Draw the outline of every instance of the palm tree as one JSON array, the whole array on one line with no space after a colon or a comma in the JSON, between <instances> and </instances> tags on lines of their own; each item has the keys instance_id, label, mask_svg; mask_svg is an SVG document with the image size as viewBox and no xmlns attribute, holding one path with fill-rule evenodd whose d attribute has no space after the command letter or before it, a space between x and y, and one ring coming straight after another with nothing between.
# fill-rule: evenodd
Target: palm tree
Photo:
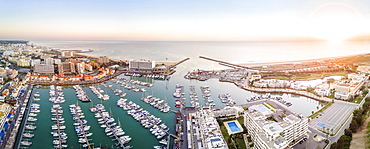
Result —
<instances>
[{"instance_id":1,"label":"palm tree","mask_svg":"<svg viewBox=\"0 0 370 149\"><path fill-rule=\"evenodd\" d=\"M331 132L333 136L334 135L333 130L333 128L331 128Z\"/></svg>"}]
</instances>

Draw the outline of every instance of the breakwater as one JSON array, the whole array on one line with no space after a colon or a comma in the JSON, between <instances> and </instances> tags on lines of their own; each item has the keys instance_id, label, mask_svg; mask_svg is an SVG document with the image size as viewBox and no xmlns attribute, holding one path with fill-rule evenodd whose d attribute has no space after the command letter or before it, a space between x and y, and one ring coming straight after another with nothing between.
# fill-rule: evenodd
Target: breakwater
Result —
<instances>
[{"instance_id":1,"label":"breakwater","mask_svg":"<svg viewBox=\"0 0 370 149\"><path fill-rule=\"evenodd\" d=\"M234 68L237 67L235 68L240 68L249 69L249 67L247 67L240 65L234 64L227 62L223 61L210 58L202 56L199 56L199 58L200 58L212 61L217 62L221 65L222 65Z\"/></svg>"}]
</instances>

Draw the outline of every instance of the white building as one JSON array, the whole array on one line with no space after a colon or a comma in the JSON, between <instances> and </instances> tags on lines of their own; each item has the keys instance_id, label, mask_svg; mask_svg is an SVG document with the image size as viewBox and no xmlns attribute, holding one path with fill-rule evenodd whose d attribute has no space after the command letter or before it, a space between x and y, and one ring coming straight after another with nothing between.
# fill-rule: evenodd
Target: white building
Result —
<instances>
[{"instance_id":1,"label":"white building","mask_svg":"<svg viewBox=\"0 0 370 149\"><path fill-rule=\"evenodd\" d=\"M54 59L49 57L45 59L44 60L46 65L53 65L54 63Z\"/></svg>"},{"instance_id":2,"label":"white building","mask_svg":"<svg viewBox=\"0 0 370 149\"><path fill-rule=\"evenodd\" d=\"M40 65L41 64L41 60L39 59L32 59L31 64L31 66Z\"/></svg>"},{"instance_id":3,"label":"white building","mask_svg":"<svg viewBox=\"0 0 370 149\"><path fill-rule=\"evenodd\" d=\"M334 95L334 98L344 100L348 100L350 95L348 92L344 92L336 91Z\"/></svg>"},{"instance_id":4,"label":"white building","mask_svg":"<svg viewBox=\"0 0 370 149\"><path fill-rule=\"evenodd\" d=\"M83 73L85 70L85 63L83 62L81 63L76 63L76 69L77 73Z\"/></svg>"},{"instance_id":5,"label":"white building","mask_svg":"<svg viewBox=\"0 0 370 149\"><path fill-rule=\"evenodd\" d=\"M315 89L314 91L316 95L322 96L326 96L324 97L329 96L331 95L330 89Z\"/></svg>"},{"instance_id":6,"label":"white building","mask_svg":"<svg viewBox=\"0 0 370 149\"><path fill-rule=\"evenodd\" d=\"M205 149L228 149L227 143L226 143L225 139L224 139L219 126L216 119L214 117L213 111L210 109L202 109L192 113L187 114L187 119L186 123L187 127L187 132L188 148Z\"/></svg>"},{"instance_id":7,"label":"white building","mask_svg":"<svg viewBox=\"0 0 370 149\"><path fill-rule=\"evenodd\" d=\"M35 65L34 68L34 72L42 74L54 74L54 66L52 65L47 65L41 64L43 65Z\"/></svg>"},{"instance_id":8,"label":"white building","mask_svg":"<svg viewBox=\"0 0 370 149\"><path fill-rule=\"evenodd\" d=\"M54 59L54 64L60 64L61 62L61 60L59 59Z\"/></svg>"},{"instance_id":9,"label":"white building","mask_svg":"<svg viewBox=\"0 0 370 149\"><path fill-rule=\"evenodd\" d=\"M62 52L62 57L73 57L74 56L74 52L72 51L62 51L61 54Z\"/></svg>"},{"instance_id":10,"label":"white building","mask_svg":"<svg viewBox=\"0 0 370 149\"><path fill-rule=\"evenodd\" d=\"M129 63L129 69L132 70L152 70L155 66L155 61L149 60L139 59L141 60L130 60Z\"/></svg>"},{"instance_id":11,"label":"white building","mask_svg":"<svg viewBox=\"0 0 370 149\"><path fill-rule=\"evenodd\" d=\"M30 62L27 60L23 59L19 59L17 62L17 65L23 67L29 67L30 66Z\"/></svg>"},{"instance_id":12,"label":"white building","mask_svg":"<svg viewBox=\"0 0 370 149\"><path fill-rule=\"evenodd\" d=\"M254 148L265 149L282 149L287 147L291 147L303 139L307 137L308 125L308 120L305 116L292 114L286 116L284 113L278 112L273 112L267 108L263 105L252 105L245 113L245 121L244 123L249 133L254 144Z\"/></svg>"}]
</instances>

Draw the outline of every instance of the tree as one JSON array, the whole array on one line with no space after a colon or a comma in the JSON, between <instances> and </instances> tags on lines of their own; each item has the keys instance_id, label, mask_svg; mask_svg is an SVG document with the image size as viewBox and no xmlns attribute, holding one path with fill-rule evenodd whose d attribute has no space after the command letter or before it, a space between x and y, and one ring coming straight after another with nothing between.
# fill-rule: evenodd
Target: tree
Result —
<instances>
[{"instance_id":1,"label":"tree","mask_svg":"<svg viewBox=\"0 0 370 149\"><path fill-rule=\"evenodd\" d=\"M334 135L333 128L331 128L331 134Z\"/></svg>"},{"instance_id":2,"label":"tree","mask_svg":"<svg viewBox=\"0 0 370 149\"><path fill-rule=\"evenodd\" d=\"M347 128L346 130L345 128L345 133L343 133L347 136L348 136L352 137L352 133L351 129Z\"/></svg>"},{"instance_id":3,"label":"tree","mask_svg":"<svg viewBox=\"0 0 370 149\"><path fill-rule=\"evenodd\" d=\"M328 137L330 128L327 128L327 139Z\"/></svg>"},{"instance_id":4,"label":"tree","mask_svg":"<svg viewBox=\"0 0 370 149\"><path fill-rule=\"evenodd\" d=\"M335 142L331 145L330 149L337 149L338 148L338 144L339 143Z\"/></svg>"}]
</instances>

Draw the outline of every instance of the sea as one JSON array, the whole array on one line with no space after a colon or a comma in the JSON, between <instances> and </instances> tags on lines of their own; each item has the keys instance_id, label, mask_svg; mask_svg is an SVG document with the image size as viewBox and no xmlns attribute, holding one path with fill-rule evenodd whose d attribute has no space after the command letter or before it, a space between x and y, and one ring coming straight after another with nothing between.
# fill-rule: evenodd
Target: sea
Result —
<instances>
[{"instance_id":1,"label":"sea","mask_svg":"<svg viewBox=\"0 0 370 149\"><path fill-rule=\"evenodd\" d=\"M201 95L200 86L210 86L211 96L217 108L226 106L218 98L218 94L230 93L232 98L236 100L236 105L240 104L247 103L246 99L256 96L260 96L261 94L243 90L231 83L220 82L216 79L212 79L205 81L190 80L183 78L186 73L197 69L212 70L229 69L217 63L199 58L199 56L204 56L237 64L242 63L275 62L281 61L300 60L349 55L367 53L370 48L370 43L366 41L358 42L347 42L339 44L334 44L323 42L264 42L240 41L236 42L224 41L226 42L214 41L105 41L95 40L93 41L29 41L35 45L64 50L84 50L91 49L94 51L84 54L95 56L105 56L112 58L127 60L134 59L148 59L160 62L176 62L188 57L191 59L177 66L176 71L169 80L159 80L140 77L122 76L128 79L154 83L153 87L145 87L147 91L145 93L128 90L124 90L127 94L125 98L138 104L144 109L162 120L170 129L170 133L175 134L175 113L163 113L140 100L142 97L150 95L163 99L170 105L172 110L179 110L174 107L175 98L172 95L175 90L176 83L184 85L186 96L186 105L190 107L189 91L189 87L194 85L198 95ZM110 100L106 101L102 101L86 86L82 86L92 100L90 103L81 103L77 98L74 89L70 86L63 87L63 91L65 95L66 102L61 104L64 111L63 116L65 119L67 128L65 131L68 135L68 148L83 148L77 141L78 139L74 129L72 116L69 111L69 105L78 103L81 107L91 128L90 130L93 134L90 138L95 147L116 148L115 141L111 138L105 135L104 130L98 124L97 119L89 109L92 105L101 104L105 105L106 109L111 112L117 123L120 122L122 129L133 139L127 144L139 149L149 149L156 145L160 145L155 136L151 134L149 130L144 128L125 111L117 106L116 102L120 97L116 96L111 90L99 84L94 84L105 90L110 96ZM37 128L31 132L36 135L31 139L21 138L21 140L28 140L34 143L28 147L32 149L49 148L53 148L53 136L50 134L52 125L50 108L53 104L48 100L49 96L49 86L39 88L33 90L41 94L41 101L37 102L41 107L35 123ZM293 104L288 109L294 112L309 116L313 111L317 111L323 104L319 102L305 97L287 94L272 94L272 96L279 96ZM114 88L124 89L114 83L107 81ZM201 97L199 97L200 105L205 104Z\"/></svg>"}]
</instances>

